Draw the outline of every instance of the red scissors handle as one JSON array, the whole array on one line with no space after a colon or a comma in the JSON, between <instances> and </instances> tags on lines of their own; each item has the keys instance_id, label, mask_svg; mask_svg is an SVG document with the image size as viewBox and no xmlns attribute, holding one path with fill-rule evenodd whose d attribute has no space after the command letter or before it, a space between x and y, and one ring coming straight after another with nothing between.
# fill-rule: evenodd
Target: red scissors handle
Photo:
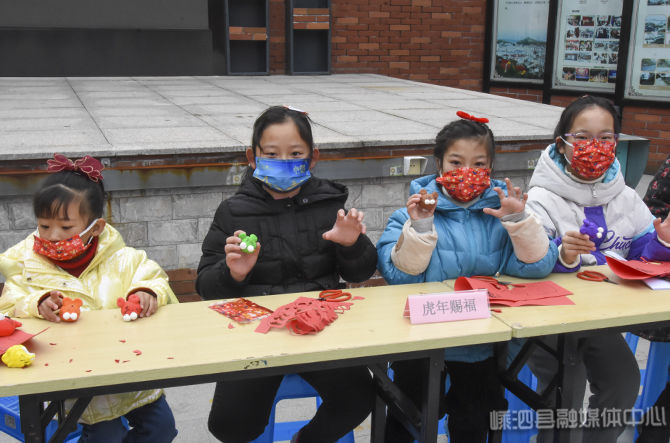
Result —
<instances>
[{"instance_id":1,"label":"red scissors handle","mask_svg":"<svg viewBox=\"0 0 670 443\"><path fill-rule=\"evenodd\" d=\"M602 282L606 282L614 284L618 284L616 282L612 281L605 275L596 271L586 270L577 273L577 277L584 280L591 281Z\"/></svg>"},{"instance_id":2,"label":"red scissors handle","mask_svg":"<svg viewBox=\"0 0 670 443\"><path fill-rule=\"evenodd\" d=\"M318 299L323 301L330 302L341 302L349 300L352 298L351 294L338 289L332 289L330 290L325 290L320 292Z\"/></svg>"}]
</instances>

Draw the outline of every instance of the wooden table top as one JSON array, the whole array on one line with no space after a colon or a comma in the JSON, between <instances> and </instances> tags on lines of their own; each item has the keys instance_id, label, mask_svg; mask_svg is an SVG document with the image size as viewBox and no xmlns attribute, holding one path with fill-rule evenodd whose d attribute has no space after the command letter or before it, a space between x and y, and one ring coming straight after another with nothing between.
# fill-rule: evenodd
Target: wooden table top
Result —
<instances>
[{"instance_id":1,"label":"wooden table top","mask_svg":"<svg viewBox=\"0 0 670 443\"><path fill-rule=\"evenodd\" d=\"M273 329L267 334L253 332L258 322L241 325L208 308L212 301L169 305L161 308L152 317L131 322L123 322L118 309L112 310L84 312L76 323L51 323L37 319L22 319L24 332L35 333L49 326L50 328L25 344L37 356L32 366L22 369L12 369L0 364L0 396L40 393L244 370L416 351L507 340L511 338L510 328L495 317L457 322L411 325L402 313L407 295L421 293L442 292L451 290L443 283L417 284L351 289L352 295L364 297L317 335L303 336L292 335L286 330ZM300 296L318 296L314 293L285 294L251 298L256 302L272 310Z\"/></svg>"},{"instance_id":2,"label":"wooden table top","mask_svg":"<svg viewBox=\"0 0 670 443\"><path fill-rule=\"evenodd\" d=\"M617 277L606 265L583 268L590 270L599 271L620 284L588 281L577 278L576 273L552 273L546 278L573 292L569 297L576 304L563 306L494 307L502 312L492 314L511 327L513 337L523 338L551 334L615 327L670 320L670 290L651 290L641 281L623 280ZM501 280L516 282L534 281L505 276ZM454 280L444 283L453 288Z\"/></svg>"}]
</instances>

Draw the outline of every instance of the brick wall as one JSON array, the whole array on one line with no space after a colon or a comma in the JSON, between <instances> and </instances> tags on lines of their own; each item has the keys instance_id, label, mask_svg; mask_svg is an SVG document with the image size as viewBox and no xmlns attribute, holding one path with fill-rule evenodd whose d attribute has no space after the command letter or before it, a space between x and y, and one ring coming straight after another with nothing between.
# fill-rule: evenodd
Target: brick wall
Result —
<instances>
[{"instance_id":1,"label":"brick wall","mask_svg":"<svg viewBox=\"0 0 670 443\"><path fill-rule=\"evenodd\" d=\"M622 131L628 134L635 135L646 138L650 140L649 157L645 173L651 174L655 173L660 164L670 155L670 106L666 109L637 106L626 106L623 111L623 126Z\"/></svg>"},{"instance_id":2,"label":"brick wall","mask_svg":"<svg viewBox=\"0 0 670 443\"><path fill-rule=\"evenodd\" d=\"M401 78L481 91L483 62L485 13L485 0L442 1L434 0L365 0L361 1L332 1L332 68L335 73L356 72L371 72Z\"/></svg>"}]
</instances>

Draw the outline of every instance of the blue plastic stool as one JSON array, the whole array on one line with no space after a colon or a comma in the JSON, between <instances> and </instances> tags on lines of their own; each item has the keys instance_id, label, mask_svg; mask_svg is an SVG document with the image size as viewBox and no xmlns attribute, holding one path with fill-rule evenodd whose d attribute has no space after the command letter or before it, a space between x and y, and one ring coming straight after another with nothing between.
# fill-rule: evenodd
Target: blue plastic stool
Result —
<instances>
[{"instance_id":1,"label":"blue plastic stool","mask_svg":"<svg viewBox=\"0 0 670 443\"><path fill-rule=\"evenodd\" d=\"M289 399L315 397L317 408L321 403L321 399L313 387L299 376L295 374L288 374L284 378L277 392L270 416L269 422L263 434L250 443L271 443L275 441L287 441L291 439L294 434L310 421L309 420L290 422L275 422L275 410L278 402L285 399ZM354 443L354 435L352 431L337 441L339 443Z\"/></svg>"},{"instance_id":2,"label":"blue plastic stool","mask_svg":"<svg viewBox=\"0 0 670 443\"><path fill-rule=\"evenodd\" d=\"M517 419L511 422L512 427L519 427L518 419L520 415L520 411L528 411L531 423L523 423L524 429L504 429L502 436L502 443L528 443L533 435L537 434L537 430L535 418L535 412L521 400L509 391L505 389L505 397L508 402L508 413ZM518 375L518 379L533 390L537 390L537 380L526 364L521 370ZM529 424L532 425L525 429Z\"/></svg>"},{"instance_id":3,"label":"blue plastic stool","mask_svg":"<svg viewBox=\"0 0 670 443\"><path fill-rule=\"evenodd\" d=\"M646 369L641 369L641 384L642 388L635 405L635 409L645 411L654 405L660 394L664 389L669 379L668 372L670 365L670 342L659 342L651 341L650 343ZM635 352L638 341L638 336L628 332L626 336L626 341L633 352ZM639 436L636 428L635 435L635 440Z\"/></svg>"},{"instance_id":4,"label":"blue plastic stool","mask_svg":"<svg viewBox=\"0 0 670 443\"><path fill-rule=\"evenodd\" d=\"M16 396L0 398L0 413L2 416L2 420L0 423L0 431L5 433L20 441L25 441L23 433L21 431L19 402ZM77 430L66 437L65 443L73 443L78 441L81 433L81 425L78 425ZM55 431L58 425L56 421L52 421L47 427L47 441Z\"/></svg>"}]
</instances>

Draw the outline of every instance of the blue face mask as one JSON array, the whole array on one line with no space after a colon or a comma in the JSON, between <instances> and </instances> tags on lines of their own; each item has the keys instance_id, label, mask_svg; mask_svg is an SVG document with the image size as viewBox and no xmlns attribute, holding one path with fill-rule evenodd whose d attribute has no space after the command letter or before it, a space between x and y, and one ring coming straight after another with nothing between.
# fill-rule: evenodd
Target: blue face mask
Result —
<instances>
[{"instance_id":1,"label":"blue face mask","mask_svg":"<svg viewBox=\"0 0 670 443\"><path fill-rule=\"evenodd\" d=\"M256 167L252 176L261 181L267 186L272 189L279 192L288 192L300 186L311 177L309 169L310 159L291 159L287 160L256 157Z\"/></svg>"}]
</instances>

